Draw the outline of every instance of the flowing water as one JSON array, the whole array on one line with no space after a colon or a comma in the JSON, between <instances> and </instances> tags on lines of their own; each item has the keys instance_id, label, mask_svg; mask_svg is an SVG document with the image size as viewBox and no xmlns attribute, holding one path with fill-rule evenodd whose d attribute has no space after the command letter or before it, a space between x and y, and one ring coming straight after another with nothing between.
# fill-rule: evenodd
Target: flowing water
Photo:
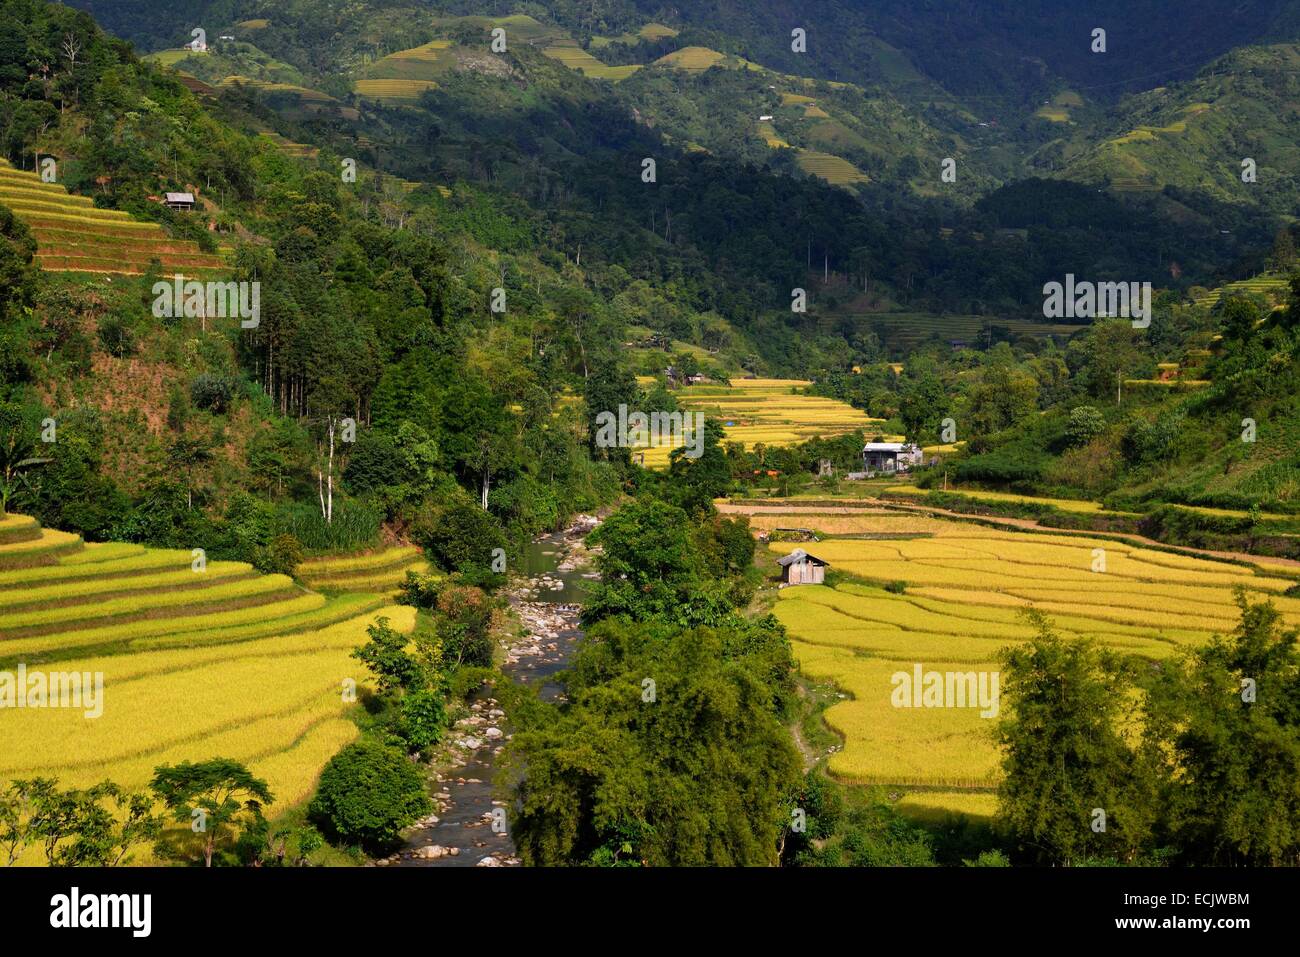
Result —
<instances>
[{"instance_id":1,"label":"flowing water","mask_svg":"<svg viewBox=\"0 0 1300 957\"><path fill-rule=\"evenodd\" d=\"M517 863L513 842L504 831L504 807L492 786L508 727L490 688L482 688L470 698L470 718L449 732L455 766L442 771L435 799L437 821L415 828L398 855L383 862L395 866L432 866L455 867L511 865ZM565 561L580 536L571 532L550 535L531 544L525 552L522 571L525 581L508 588L509 599L529 633L529 637L512 641L501 669L508 679L540 686L541 698L552 701L562 689L550 679L567 666L580 633L577 622L590 571L586 566L573 567Z\"/></svg>"}]
</instances>

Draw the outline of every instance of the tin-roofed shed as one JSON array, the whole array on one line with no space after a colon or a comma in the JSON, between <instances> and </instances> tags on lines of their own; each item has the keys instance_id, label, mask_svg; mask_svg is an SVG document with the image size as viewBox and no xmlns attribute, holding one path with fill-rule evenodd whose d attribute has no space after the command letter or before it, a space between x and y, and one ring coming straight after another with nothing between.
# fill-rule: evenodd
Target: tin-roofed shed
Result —
<instances>
[{"instance_id":1,"label":"tin-roofed shed","mask_svg":"<svg viewBox=\"0 0 1300 957\"><path fill-rule=\"evenodd\" d=\"M808 553L802 549L797 549L777 561L781 569L781 580L783 584L791 585L800 584L821 584L824 580L825 569L828 563Z\"/></svg>"}]
</instances>

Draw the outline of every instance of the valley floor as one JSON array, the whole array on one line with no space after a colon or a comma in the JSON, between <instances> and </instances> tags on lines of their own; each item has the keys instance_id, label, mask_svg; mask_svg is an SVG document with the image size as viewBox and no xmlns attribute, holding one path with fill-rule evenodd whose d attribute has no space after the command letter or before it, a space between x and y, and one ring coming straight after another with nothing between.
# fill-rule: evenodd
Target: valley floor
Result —
<instances>
[{"instance_id":1,"label":"valley floor","mask_svg":"<svg viewBox=\"0 0 1300 957\"><path fill-rule=\"evenodd\" d=\"M1300 598L1284 595L1300 578L1293 561L1175 549L1138 537L1047 529L1030 520L964 516L939 509L867 499L831 504L788 499L762 504L717 503L724 514L744 514L769 551L765 567L776 573L775 557L801 549L827 562L828 584L782 586L771 609L787 628L805 679L832 682L842 697L824 710L825 722L844 742L826 756L829 773L844 782L886 786L906 811L922 818L953 812L986 819L994 814L999 757L991 735L997 711L971 699L962 706L918 707L895 696L897 688L919 672L975 676L976 681L996 680L1001 649L1033 637L1036 627L1023 616L1030 608L1043 612L1061 636L1090 639L1128 655L1159 661L1235 628L1238 618L1234 589L1272 601L1290 626L1300 626Z\"/></svg>"}]
</instances>

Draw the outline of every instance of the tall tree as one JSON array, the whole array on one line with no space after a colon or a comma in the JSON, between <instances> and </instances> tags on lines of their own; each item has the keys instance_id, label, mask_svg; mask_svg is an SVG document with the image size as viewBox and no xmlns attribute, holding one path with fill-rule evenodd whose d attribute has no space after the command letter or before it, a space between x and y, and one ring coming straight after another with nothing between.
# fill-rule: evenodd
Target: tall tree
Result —
<instances>
[{"instance_id":1,"label":"tall tree","mask_svg":"<svg viewBox=\"0 0 1300 957\"><path fill-rule=\"evenodd\" d=\"M1281 613L1269 602L1251 603L1240 587L1236 596L1242 619L1231 635L1215 638L1164 668L1152 691L1144 723L1144 752L1162 779L1167 834L1184 862L1203 865L1294 866L1300 864L1300 656L1296 630L1285 626Z\"/></svg>"},{"instance_id":2,"label":"tall tree","mask_svg":"<svg viewBox=\"0 0 1300 957\"><path fill-rule=\"evenodd\" d=\"M1099 858L1130 860L1146 840L1145 819L1135 805L1131 770L1134 758L1119 729L1130 700L1131 684L1113 655L1086 641L1061 639L1040 612L1028 615L1038 635L1025 645L1006 650L1001 662L1003 716L995 731L1003 751L1003 778L998 790L999 817L1026 856L1039 863L1076 864Z\"/></svg>"},{"instance_id":3,"label":"tall tree","mask_svg":"<svg viewBox=\"0 0 1300 957\"><path fill-rule=\"evenodd\" d=\"M156 769L150 786L177 820L198 834L205 866L210 868L219 841L226 832L233 832L260 824L263 818L262 808L273 802L273 795L266 782L254 776L244 765L230 759L215 758L195 763L185 761L173 766L163 765Z\"/></svg>"}]
</instances>

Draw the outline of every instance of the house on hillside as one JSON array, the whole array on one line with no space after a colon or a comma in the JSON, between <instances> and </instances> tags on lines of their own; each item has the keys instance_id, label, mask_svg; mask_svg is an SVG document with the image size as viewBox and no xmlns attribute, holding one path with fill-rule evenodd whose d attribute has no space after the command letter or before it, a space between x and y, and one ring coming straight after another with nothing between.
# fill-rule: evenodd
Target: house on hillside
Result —
<instances>
[{"instance_id":1,"label":"house on hillside","mask_svg":"<svg viewBox=\"0 0 1300 957\"><path fill-rule=\"evenodd\" d=\"M888 442L869 442L864 445L862 453L864 469L867 473L891 472L906 472L913 466L921 464L923 457L922 449L912 444Z\"/></svg>"},{"instance_id":2,"label":"house on hillside","mask_svg":"<svg viewBox=\"0 0 1300 957\"><path fill-rule=\"evenodd\" d=\"M195 203L195 198L192 192L166 192L164 202L169 208L181 210L193 210Z\"/></svg>"},{"instance_id":3,"label":"house on hillside","mask_svg":"<svg viewBox=\"0 0 1300 957\"><path fill-rule=\"evenodd\" d=\"M777 561L781 569L781 580L783 585L812 584L820 584L824 582L825 569L828 563L808 553L802 549L797 549Z\"/></svg>"}]
</instances>

